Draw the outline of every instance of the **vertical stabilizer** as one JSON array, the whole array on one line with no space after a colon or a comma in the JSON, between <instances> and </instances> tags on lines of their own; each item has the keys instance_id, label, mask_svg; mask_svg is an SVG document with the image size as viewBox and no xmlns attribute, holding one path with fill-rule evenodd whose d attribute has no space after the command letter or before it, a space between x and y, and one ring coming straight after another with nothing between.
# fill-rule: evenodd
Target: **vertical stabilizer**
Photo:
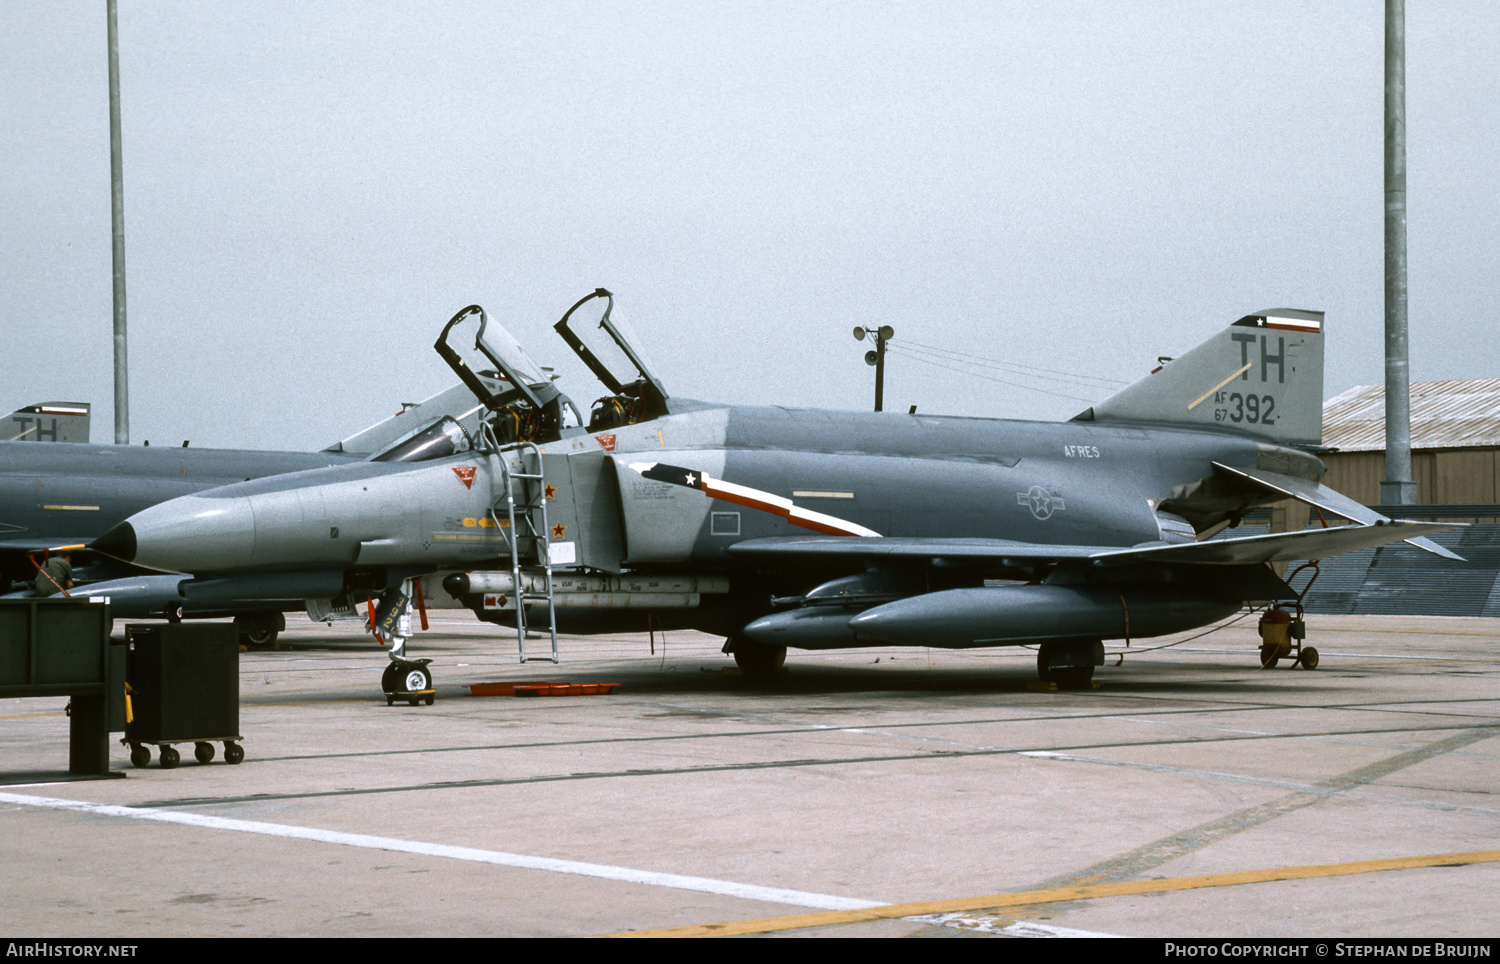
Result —
<instances>
[{"instance_id":1,"label":"vertical stabilizer","mask_svg":"<svg viewBox=\"0 0 1500 964\"><path fill-rule=\"evenodd\" d=\"M89 443L91 404L84 402L43 402L18 409L0 421L0 441L40 441Z\"/></svg>"},{"instance_id":2,"label":"vertical stabilizer","mask_svg":"<svg viewBox=\"0 0 1500 964\"><path fill-rule=\"evenodd\" d=\"M1322 444L1323 312L1279 308L1266 310L1242 318L1217 335L1077 417L1082 420L1163 424L1243 432L1284 444L1310 446Z\"/></svg>"}]
</instances>

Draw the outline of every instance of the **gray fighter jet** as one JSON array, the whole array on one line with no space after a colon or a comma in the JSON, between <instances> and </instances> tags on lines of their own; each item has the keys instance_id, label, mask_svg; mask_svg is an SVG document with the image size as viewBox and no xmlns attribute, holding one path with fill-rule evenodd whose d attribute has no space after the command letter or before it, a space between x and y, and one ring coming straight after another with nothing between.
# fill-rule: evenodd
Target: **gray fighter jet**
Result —
<instances>
[{"instance_id":1,"label":"gray fighter jet","mask_svg":"<svg viewBox=\"0 0 1500 964\"><path fill-rule=\"evenodd\" d=\"M646 620L722 634L736 662L753 671L779 666L788 648L819 649L887 644L947 647L1036 646L1042 678L1082 685L1103 661L1103 641L1158 636L1212 623L1253 603L1297 598L1267 563L1324 556L1404 539L1444 557L1453 555L1423 537L1444 525L1386 519L1321 484L1322 313L1278 308L1248 315L1116 395L1064 423L720 405L670 397L610 316L614 298L602 288L576 303L554 327L606 388L585 417L507 333L472 305L450 320L436 346L489 413L475 433L444 419L370 460L206 490L146 509L95 541L94 548L142 567L193 575L181 588L187 599L283 593L289 579L334 597L369 599L382 631L402 642L416 576L453 568L443 585L484 619L515 626L524 658L528 628L558 631L645 629ZM1254 508L1294 498L1354 523L1320 530L1214 538ZM456 328L478 322L473 346L499 374L500 386L480 381L449 340ZM386 692L430 690L428 670L403 658L398 645Z\"/></svg>"},{"instance_id":2,"label":"gray fighter jet","mask_svg":"<svg viewBox=\"0 0 1500 964\"><path fill-rule=\"evenodd\" d=\"M437 414L476 424L480 407L466 386L457 385L318 452L231 450L169 446L35 445L32 440L87 442L88 405L80 403L43 403L22 409L8 417L17 437L0 440L0 592L17 583L31 584L37 570L33 561L49 550L70 548L79 567L73 596L109 596L115 614L126 619L235 616L245 642L267 645L284 626L283 612L302 608L317 594L298 589L279 599L216 599L212 603L190 604L177 591L182 580L77 551L108 529L149 506L193 492L289 472L354 463L425 426ZM314 601L314 610L325 615L348 611Z\"/></svg>"}]
</instances>

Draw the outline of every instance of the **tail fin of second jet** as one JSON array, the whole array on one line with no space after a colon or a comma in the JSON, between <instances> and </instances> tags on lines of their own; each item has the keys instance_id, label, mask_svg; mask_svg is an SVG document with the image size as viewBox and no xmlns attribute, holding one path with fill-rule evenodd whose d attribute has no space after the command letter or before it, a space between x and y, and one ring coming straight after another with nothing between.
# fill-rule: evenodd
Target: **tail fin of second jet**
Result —
<instances>
[{"instance_id":1,"label":"tail fin of second jet","mask_svg":"<svg viewBox=\"0 0 1500 964\"><path fill-rule=\"evenodd\" d=\"M1082 414L1076 420L1164 424L1243 432L1283 444L1310 446L1322 444L1323 312L1273 308L1243 317L1218 334Z\"/></svg>"},{"instance_id":2,"label":"tail fin of second jet","mask_svg":"<svg viewBox=\"0 0 1500 964\"><path fill-rule=\"evenodd\" d=\"M91 404L84 402L44 402L23 407L0 419L0 441L41 441L89 443Z\"/></svg>"}]
</instances>

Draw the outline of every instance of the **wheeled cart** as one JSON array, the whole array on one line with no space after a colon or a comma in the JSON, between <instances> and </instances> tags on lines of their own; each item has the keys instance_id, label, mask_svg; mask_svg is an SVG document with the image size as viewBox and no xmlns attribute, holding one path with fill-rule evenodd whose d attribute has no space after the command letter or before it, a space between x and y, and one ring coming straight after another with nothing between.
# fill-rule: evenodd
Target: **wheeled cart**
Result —
<instances>
[{"instance_id":1,"label":"wheeled cart","mask_svg":"<svg viewBox=\"0 0 1500 964\"><path fill-rule=\"evenodd\" d=\"M1257 628L1262 641L1260 649L1260 660L1263 668L1273 668L1284 658L1291 659L1293 665L1301 665L1306 669L1314 669L1318 666L1319 658L1316 648L1302 645L1305 634L1305 625L1300 616L1296 618L1289 612L1276 605L1264 613Z\"/></svg>"},{"instance_id":2,"label":"wheeled cart","mask_svg":"<svg viewBox=\"0 0 1500 964\"><path fill-rule=\"evenodd\" d=\"M139 768L149 765L152 746L156 746L162 768L175 768L182 760L177 745L192 744L196 761L209 764L216 756L214 743L222 743L225 763L238 764L245 758L238 723L239 670L238 633L232 624L127 624L126 629L127 654L126 676L130 698L130 715L122 742L130 747L130 761Z\"/></svg>"}]
</instances>

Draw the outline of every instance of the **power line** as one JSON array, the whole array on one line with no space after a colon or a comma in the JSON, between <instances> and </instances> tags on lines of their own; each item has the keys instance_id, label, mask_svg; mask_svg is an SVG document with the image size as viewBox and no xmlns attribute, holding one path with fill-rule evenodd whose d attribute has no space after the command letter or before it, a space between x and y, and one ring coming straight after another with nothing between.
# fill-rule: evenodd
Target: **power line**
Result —
<instances>
[{"instance_id":1,"label":"power line","mask_svg":"<svg viewBox=\"0 0 1500 964\"><path fill-rule=\"evenodd\" d=\"M1121 380L1044 368L1010 361L969 354L951 349L904 340L900 343L906 347L946 357L951 360L972 364L1011 370L1017 374L1055 381L1075 383L1095 383L1099 386L1115 389L1123 387L1129 383Z\"/></svg>"},{"instance_id":2,"label":"power line","mask_svg":"<svg viewBox=\"0 0 1500 964\"><path fill-rule=\"evenodd\" d=\"M905 351L898 347L901 343L893 342L887 346L887 351L927 364L979 378L1023 389L1092 404L1097 399L1084 397L1017 382L953 366L931 358Z\"/></svg>"}]
</instances>

